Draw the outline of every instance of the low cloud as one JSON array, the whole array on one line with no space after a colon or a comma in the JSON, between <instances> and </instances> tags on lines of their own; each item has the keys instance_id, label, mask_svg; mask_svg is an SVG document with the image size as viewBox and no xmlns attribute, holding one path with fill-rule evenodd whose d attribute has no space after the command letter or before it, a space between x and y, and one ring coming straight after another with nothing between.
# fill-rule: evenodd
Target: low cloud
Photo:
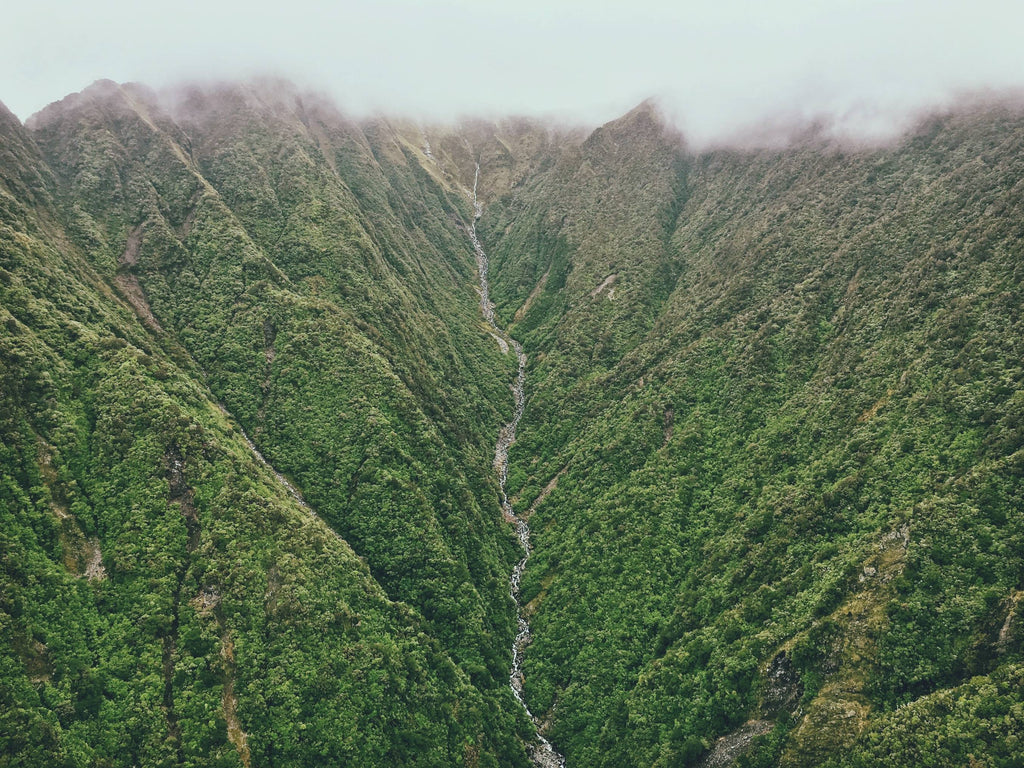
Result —
<instances>
[{"instance_id":1,"label":"low cloud","mask_svg":"<svg viewBox=\"0 0 1024 768\"><path fill-rule=\"evenodd\" d=\"M614 118L645 98L654 95L696 146L729 141L777 141L796 125L815 124L841 135L882 138L898 130L921 109L949 103L965 91L1024 87L1024 59L1019 52L1019 30L1024 28L1024 4L995 0L904 0L780 0L770 3L729 0L697 3L609 0L600 4L578 0L497 2L461 0L421 3L405 0L331 3L303 0L267 7L223 0L188 0L156 10L118 0L97 0L84 6L61 0L42 0L13 9L5 20L8 34L0 51L0 97L21 118L98 78L143 82L158 88L186 80L277 74L331 95L342 110L354 114L381 112L445 121L468 115L521 114L595 124Z\"/></svg>"}]
</instances>

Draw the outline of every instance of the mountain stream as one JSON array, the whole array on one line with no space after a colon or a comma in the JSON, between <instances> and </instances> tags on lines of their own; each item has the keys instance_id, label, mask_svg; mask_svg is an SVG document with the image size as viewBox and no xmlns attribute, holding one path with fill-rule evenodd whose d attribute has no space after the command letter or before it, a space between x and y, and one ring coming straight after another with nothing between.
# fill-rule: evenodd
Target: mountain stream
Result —
<instances>
[{"instance_id":1,"label":"mountain stream","mask_svg":"<svg viewBox=\"0 0 1024 768\"><path fill-rule=\"evenodd\" d=\"M482 214L482 206L477 197L477 186L480 168L477 163L471 199L474 207L474 218L468 230L475 254L478 270L482 314L504 354L511 347L515 353L518 365L517 374L512 386L514 409L512 419L501 428L495 445L494 466L499 483L502 510L506 519L514 525L524 555L514 568L510 578L510 593L517 609L517 632L512 645L512 658L509 681L512 692L535 726L537 742L530 749L532 761L539 768L564 768L565 760L540 733L540 721L529 709L523 696L523 678L522 667L524 652L531 640L530 626L520 599L520 587L521 579L531 552L530 530L527 521L516 514L506 492L508 469L508 452L515 439L516 428L523 414L525 403L524 385L527 358L519 341L512 338L498 326L495 319L494 306L489 297L488 259L477 237L476 223Z\"/></svg>"}]
</instances>

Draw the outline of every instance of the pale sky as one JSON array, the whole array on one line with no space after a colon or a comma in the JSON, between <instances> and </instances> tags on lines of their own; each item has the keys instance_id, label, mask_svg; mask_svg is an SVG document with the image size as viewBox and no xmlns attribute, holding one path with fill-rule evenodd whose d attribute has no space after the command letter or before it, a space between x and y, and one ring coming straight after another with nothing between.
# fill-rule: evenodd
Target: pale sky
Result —
<instances>
[{"instance_id":1,"label":"pale sky","mask_svg":"<svg viewBox=\"0 0 1024 768\"><path fill-rule=\"evenodd\" d=\"M427 119L525 114L596 123L615 117L649 96L657 97L690 136L699 140L761 121L808 117L826 112L868 127L902 112L938 103L963 90L1024 88L1024 0L514 0L444 0L439 2L280 0L273 5L233 0L183 0L156 4L118 0L39 0L9 4L0 17L0 99L23 120L42 107L101 78L142 82L157 88L189 80L274 75L329 93L343 110L357 114L374 111Z\"/></svg>"}]
</instances>

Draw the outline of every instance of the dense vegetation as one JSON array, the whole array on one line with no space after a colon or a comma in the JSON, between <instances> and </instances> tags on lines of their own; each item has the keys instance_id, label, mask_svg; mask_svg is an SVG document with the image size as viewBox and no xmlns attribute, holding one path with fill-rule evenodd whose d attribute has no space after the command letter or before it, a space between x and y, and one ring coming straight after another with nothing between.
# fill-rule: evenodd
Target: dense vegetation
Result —
<instances>
[{"instance_id":1,"label":"dense vegetation","mask_svg":"<svg viewBox=\"0 0 1024 768\"><path fill-rule=\"evenodd\" d=\"M381 119L353 123L324 101L279 84L189 89L162 100L141 87L100 83L37 114L26 127L0 109L0 765L526 765L529 727L506 685L514 621L506 581L519 552L498 506L491 461L496 431L510 413L513 366L481 324L473 253L465 230L476 169L496 311L528 352L527 409L511 454L509 485L519 511L531 513L535 550L522 584L535 636L525 658L525 695L571 766L696 765L727 747L742 766L1018 765L1024 762L1021 597L1024 586L1024 259L1024 117L1014 108L991 106L934 117L890 147L848 147L812 133L783 149L692 152L648 104L589 134L520 121L421 130ZM239 426L307 499L306 509L250 450Z\"/></svg>"},{"instance_id":2,"label":"dense vegetation","mask_svg":"<svg viewBox=\"0 0 1024 768\"><path fill-rule=\"evenodd\" d=\"M8 113L4 115L3 301L3 741L0 760L9 765L321 764L326 757L352 764L525 764L521 717L504 682L512 627L506 576L515 558L515 542L501 521L490 466L491 441L508 400L503 375L512 369L476 317L471 252L458 221L467 202L454 199L420 167L402 167L402 141L381 124L380 163L362 138L364 172L380 175L364 203L319 161L296 171L308 134L273 117L282 106L251 97L251 119L240 137L217 134L218 122L194 126L190 139L140 91L102 84L37 118L32 139ZM199 167L209 163L214 181L226 156L257 157L257 144L280 166L237 169L231 182L254 197L261 174L279 172L292 182L271 185L282 227L250 214L238 191L219 193ZM276 467L293 477L329 528L298 506L250 452L220 402L245 426ZM396 186L397 212L387 208L388 173ZM417 205L434 216L408 218Z\"/></svg>"},{"instance_id":3,"label":"dense vegetation","mask_svg":"<svg viewBox=\"0 0 1024 768\"><path fill-rule=\"evenodd\" d=\"M527 412L511 459L521 508L535 507L536 554L523 591L533 600L535 641L525 662L532 707L552 714L551 736L575 765L685 765L752 719L775 726L744 759L750 765L847 765L849 744L866 766L882 756L895 765L1017 764L1023 756L1014 734L1024 706L1016 681L1021 650L1019 594L1024 584L1024 432L1022 286L1024 279L1024 117L1000 107L931 119L895 147L855 150L812 136L785 150L688 152L646 105L565 151L529 184L494 195L484 220L499 311L534 354Z\"/></svg>"}]
</instances>

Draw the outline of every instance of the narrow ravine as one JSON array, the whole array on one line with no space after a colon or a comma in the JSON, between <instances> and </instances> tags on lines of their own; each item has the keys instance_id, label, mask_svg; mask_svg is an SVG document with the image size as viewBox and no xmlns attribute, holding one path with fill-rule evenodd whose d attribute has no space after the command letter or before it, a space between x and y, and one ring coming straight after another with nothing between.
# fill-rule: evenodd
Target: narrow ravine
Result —
<instances>
[{"instance_id":1,"label":"narrow ravine","mask_svg":"<svg viewBox=\"0 0 1024 768\"><path fill-rule=\"evenodd\" d=\"M251 453L257 461L272 472L279 483L294 501L312 517L322 521L318 514L305 500L299 490L272 465L265 458L238 422L222 403L218 403L218 408L232 423L238 430ZM325 528L335 538L343 541L342 537L330 526L324 523Z\"/></svg>"},{"instance_id":2,"label":"narrow ravine","mask_svg":"<svg viewBox=\"0 0 1024 768\"><path fill-rule=\"evenodd\" d=\"M478 270L482 314L503 352L507 354L509 347L514 350L517 360L517 374L513 384L514 410L512 419L501 428L495 445L494 466L498 478L503 514L508 521L513 523L524 555L514 568L510 578L510 593L517 610L517 630L512 647L512 657L509 680L513 694L536 728L536 742L530 749L532 761L540 768L565 768L565 759L539 731L540 721L530 710L523 696L523 678L522 665L525 650L531 640L530 626L520 599L521 578L531 553L530 529L526 520L516 514L506 492L508 469L508 450L515 441L516 429L525 408L525 373L527 359L521 344L496 324L493 303L489 299L488 259L477 237L476 224L482 213L482 206L477 197L477 187L480 169L477 163L471 197L474 208L474 217L468 231L474 249Z\"/></svg>"}]
</instances>

